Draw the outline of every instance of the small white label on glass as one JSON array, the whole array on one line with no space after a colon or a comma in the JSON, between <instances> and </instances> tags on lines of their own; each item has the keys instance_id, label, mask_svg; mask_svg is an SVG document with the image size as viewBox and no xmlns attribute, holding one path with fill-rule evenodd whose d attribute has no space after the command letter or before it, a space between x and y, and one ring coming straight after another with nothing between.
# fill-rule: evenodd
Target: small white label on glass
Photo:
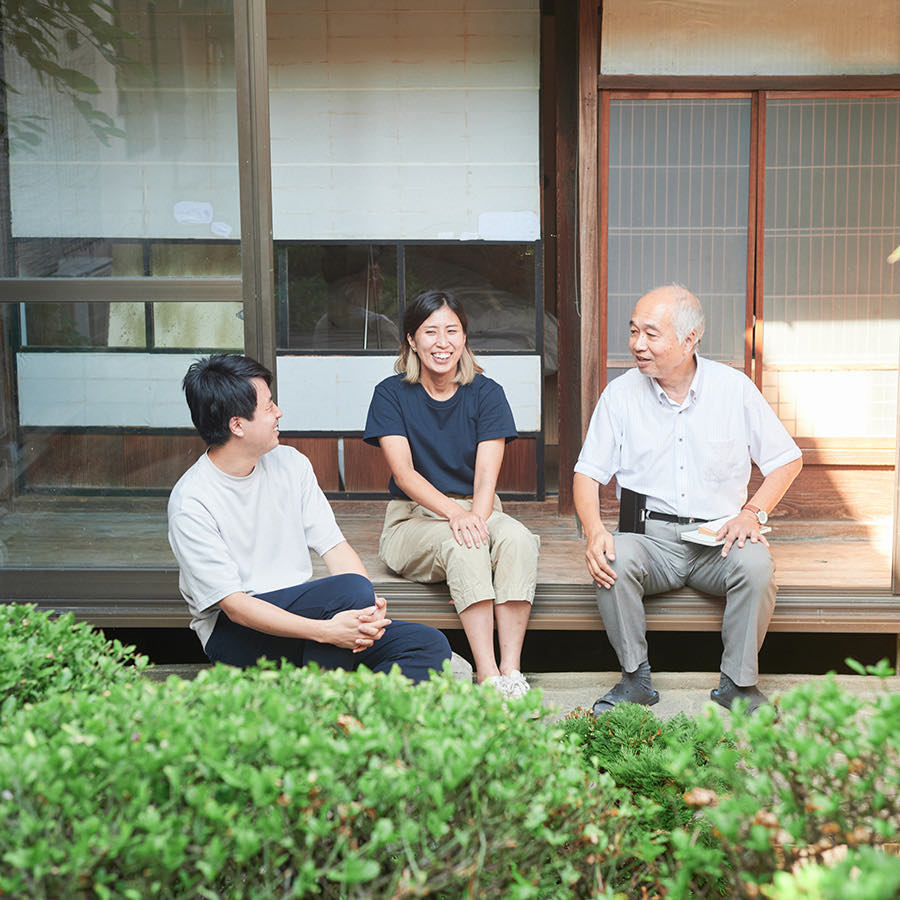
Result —
<instances>
[{"instance_id":1,"label":"small white label on glass","mask_svg":"<svg viewBox=\"0 0 900 900\"><path fill-rule=\"evenodd\" d=\"M181 224L211 224L213 217L213 208L211 203L195 201L180 201L174 204L173 211L175 221Z\"/></svg>"}]
</instances>

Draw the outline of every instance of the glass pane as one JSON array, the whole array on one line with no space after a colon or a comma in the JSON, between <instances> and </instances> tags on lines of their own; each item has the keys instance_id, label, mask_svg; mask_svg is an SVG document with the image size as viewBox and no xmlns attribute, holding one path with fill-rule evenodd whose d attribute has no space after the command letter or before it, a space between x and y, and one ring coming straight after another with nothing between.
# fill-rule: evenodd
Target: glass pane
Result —
<instances>
[{"instance_id":1,"label":"glass pane","mask_svg":"<svg viewBox=\"0 0 900 900\"><path fill-rule=\"evenodd\" d=\"M168 302L153 304L153 325L154 333L153 346L158 348L203 349L222 351L243 352L244 336L242 306L241 302Z\"/></svg>"},{"instance_id":2,"label":"glass pane","mask_svg":"<svg viewBox=\"0 0 900 900\"><path fill-rule=\"evenodd\" d=\"M900 206L900 97L770 100L767 105L766 150L764 391L792 433L804 436L894 436L896 425L897 350L900 339L900 271L886 260L900 240L897 217Z\"/></svg>"},{"instance_id":3,"label":"glass pane","mask_svg":"<svg viewBox=\"0 0 900 900\"><path fill-rule=\"evenodd\" d=\"M539 0L479 0L475 3L275 2L267 2L273 218L275 240L512 240L537 240L540 230L539 94L541 17Z\"/></svg>"},{"instance_id":4,"label":"glass pane","mask_svg":"<svg viewBox=\"0 0 900 900\"><path fill-rule=\"evenodd\" d=\"M396 245L358 244L284 245L276 248L277 268L276 289L279 314L279 349L352 350L396 350L400 344L399 321L397 250Z\"/></svg>"},{"instance_id":5,"label":"glass pane","mask_svg":"<svg viewBox=\"0 0 900 900\"><path fill-rule=\"evenodd\" d=\"M16 241L14 245L17 262L16 274L22 278L123 277L139 277L145 273L144 248L142 242L84 238L59 238L41 239L31 238Z\"/></svg>"},{"instance_id":6,"label":"glass pane","mask_svg":"<svg viewBox=\"0 0 900 900\"><path fill-rule=\"evenodd\" d=\"M433 288L451 291L462 303L469 321L469 340L474 350L536 350L535 246L531 244L490 244L479 243L442 245L415 245L406 247L406 299L408 303L421 291ZM544 329L551 328L553 334L545 335L545 345L556 346L555 323L549 316Z\"/></svg>"},{"instance_id":7,"label":"glass pane","mask_svg":"<svg viewBox=\"0 0 900 900\"><path fill-rule=\"evenodd\" d=\"M4 137L0 170L9 173L9 191L0 191L0 277L60 278L60 303L0 304L0 567L174 566L166 539L165 502L172 485L205 448L193 431L180 383L197 350L243 349L240 303L65 303L67 277L237 277L241 276L233 12L231 0L200 0L196 2L119 0L114 4L4 4L2 33ZM29 38L40 29L48 43L38 54Z\"/></svg>"},{"instance_id":8,"label":"glass pane","mask_svg":"<svg viewBox=\"0 0 900 900\"><path fill-rule=\"evenodd\" d=\"M9 231L12 252L0 262L5 277L150 276L141 248L122 249L123 240L147 238L206 241L239 236L239 214L233 24L232 5L226 0L203 0L189 5L167 0L149 4L123 0L112 9L99 4L55 5L5 4L2 37L9 133L9 199L0 212ZM209 275L210 263L200 255L182 274ZM38 28L49 44L41 47L32 39ZM40 21L28 20L38 9Z\"/></svg>"},{"instance_id":9,"label":"glass pane","mask_svg":"<svg viewBox=\"0 0 900 900\"><path fill-rule=\"evenodd\" d=\"M629 364L631 359L627 346L628 322L636 300L653 287L673 282L682 284L699 297L708 321L700 352L711 358L743 366L746 296L750 128L750 99L713 99L679 100L656 99L614 101L610 108L608 339L608 357L613 371Z\"/></svg>"},{"instance_id":10,"label":"glass pane","mask_svg":"<svg viewBox=\"0 0 900 900\"><path fill-rule=\"evenodd\" d=\"M154 242L149 245L150 273L154 276L178 277L203 276L225 277L241 275L240 243L236 241L227 243L223 242Z\"/></svg>"},{"instance_id":11,"label":"glass pane","mask_svg":"<svg viewBox=\"0 0 900 900\"><path fill-rule=\"evenodd\" d=\"M77 302L73 303L27 303L22 305L23 317L21 324L21 346L31 348L134 348L147 346L146 331L145 305L141 303L123 303Z\"/></svg>"},{"instance_id":12,"label":"glass pane","mask_svg":"<svg viewBox=\"0 0 900 900\"><path fill-rule=\"evenodd\" d=\"M204 303L179 302L153 303L153 347L162 348L234 350L241 353L244 343L242 304L238 302ZM149 266L152 275L168 277L205 276L241 276L240 242L152 242L149 246Z\"/></svg>"},{"instance_id":13,"label":"glass pane","mask_svg":"<svg viewBox=\"0 0 900 900\"><path fill-rule=\"evenodd\" d=\"M190 354L86 351L31 351L18 346L23 316L21 304L0 304L0 567L167 567L175 565L166 540L165 499L173 484L204 450L202 441L194 435L180 382L194 356ZM114 312L103 304L76 304L75 309L85 308L111 326ZM135 310L144 315L144 304L112 304Z\"/></svg>"}]
</instances>

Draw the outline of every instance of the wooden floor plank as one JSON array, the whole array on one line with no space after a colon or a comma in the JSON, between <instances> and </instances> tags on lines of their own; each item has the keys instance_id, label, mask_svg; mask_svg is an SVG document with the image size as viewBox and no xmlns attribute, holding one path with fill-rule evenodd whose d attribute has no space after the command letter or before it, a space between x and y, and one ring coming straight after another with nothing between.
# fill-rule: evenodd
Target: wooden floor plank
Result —
<instances>
[{"instance_id":1,"label":"wooden floor plank","mask_svg":"<svg viewBox=\"0 0 900 900\"><path fill-rule=\"evenodd\" d=\"M102 503L35 504L0 516L0 568L145 568L174 567L175 563L167 542L164 498L149 501L144 498ZM770 537L778 581L783 587L851 587L886 590L890 588L891 556L890 522L864 523L854 528L836 523L779 523ZM555 503L520 502L507 504L506 508L542 538L538 580L540 584L591 585L584 561L584 546L574 517L557 516ZM344 534L361 555L374 580L386 584L403 583L376 558L385 501L338 501L333 504ZM317 576L325 571L318 559L314 561Z\"/></svg>"}]
</instances>

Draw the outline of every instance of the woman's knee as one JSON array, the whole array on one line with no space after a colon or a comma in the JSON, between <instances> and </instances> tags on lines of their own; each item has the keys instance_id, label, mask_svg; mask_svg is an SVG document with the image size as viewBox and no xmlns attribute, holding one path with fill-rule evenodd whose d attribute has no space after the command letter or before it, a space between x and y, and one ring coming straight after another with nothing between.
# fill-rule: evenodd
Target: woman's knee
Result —
<instances>
[{"instance_id":1,"label":"woman's knee","mask_svg":"<svg viewBox=\"0 0 900 900\"><path fill-rule=\"evenodd\" d=\"M536 569L540 550L540 538L519 522L511 517L506 516L502 527L491 531L491 555L495 566L501 563L504 558L508 558L517 568L527 567Z\"/></svg>"},{"instance_id":2,"label":"woman's knee","mask_svg":"<svg viewBox=\"0 0 900 900\"><path fill-rule=\"evenodd\" d=\"M526 528L522 528L505 534L494 543L494 547L497 553L508 553L522 559L527 559L532 557L536 560L539 554L540 544L540 539Z\"/></svg>"}]
</instances>

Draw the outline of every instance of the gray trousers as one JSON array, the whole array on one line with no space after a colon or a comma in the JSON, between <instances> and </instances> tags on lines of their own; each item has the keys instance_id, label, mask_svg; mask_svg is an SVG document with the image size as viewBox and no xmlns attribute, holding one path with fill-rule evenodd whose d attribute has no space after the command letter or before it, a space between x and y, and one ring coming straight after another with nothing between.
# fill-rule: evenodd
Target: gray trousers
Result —
<instances>
[{"instance_id":1,"label":"gray trousers","mask_svg":"<svg viewBox=\"0 0 900 900\"><path fill-rule=\"evenodd\" d=\"M721 547L709 547L680 540L680 533L694 529L697 525L680 525L648 520L645 534L617 533L614 537L616 559L611 564L618 577L612 589L597 588L598 605L610 641L624 670L632 673L647 658L646 621L643 604L643 597L686 586L726 599L721 632L724 648L720 669L739 686L756 685L758 678L758 650L762 645L774 608L777 588L774 578L774 564L767 547L760 543L745 542L744 548L733 545L727 557L721 558Z\"/></svg>"}]
</instances>

